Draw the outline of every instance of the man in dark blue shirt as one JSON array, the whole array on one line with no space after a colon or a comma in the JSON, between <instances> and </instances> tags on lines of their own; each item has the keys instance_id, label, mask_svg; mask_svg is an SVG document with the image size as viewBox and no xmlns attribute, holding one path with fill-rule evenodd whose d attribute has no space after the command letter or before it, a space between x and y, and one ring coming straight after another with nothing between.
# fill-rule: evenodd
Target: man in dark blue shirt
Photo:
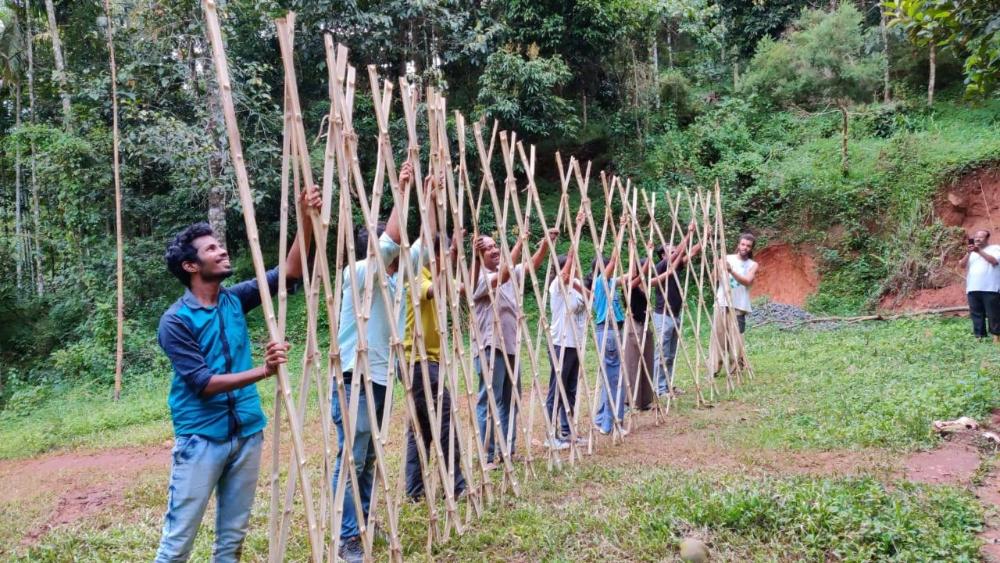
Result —
<instances>
[{"instance_id":1,"label":"man in dark blue shirt","mask_svg":"<svg viewBox=\"0 0 1000 563\"><path fill-rule=\"evenodd\" d=\"M168 501L156 562L187 561L212 491L217 493L216 535L213 561L238 561L248 526L260 467L262 432L266 422L255 383L276 373L279 366L287 361L288 343L270 342L266 345L263 365L254 368L245 314L262 303L256 278L225 288L220 284L233 273L228 254L207 223L196 223L183 230L169 243L165 256L168 270L186 286L185 294L166 311L160 320L158 342L172 363L174 373L168 401L175 433ZM286 261L286 279L292 282L302 279L302 253L308 253L312 228L308 212L302 218L304 248L300 249L298 240L290 247ZM321 207L321 198L315 186L302 194L303 204L316 208ZM271 269L266 276L271 296L278 292L278 269Z\"/></svg>"}]
</instances>

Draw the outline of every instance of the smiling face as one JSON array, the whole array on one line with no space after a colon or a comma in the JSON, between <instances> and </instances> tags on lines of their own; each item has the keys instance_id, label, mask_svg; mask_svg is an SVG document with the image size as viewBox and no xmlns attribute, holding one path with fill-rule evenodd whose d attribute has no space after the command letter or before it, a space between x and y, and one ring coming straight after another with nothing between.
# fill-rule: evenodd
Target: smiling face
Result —
<instances>
[{"instance_id":1,"label":"smiling face","mask_svg":"<svg viewBox=\"0 0 1000 563\"><path fill-rule=\"evenodd\" d=\"M499 247L491 237L483 237L485 247L482 252L483 258L483 264L489 271L494 271L499 267L501 253Z\"/></svg>"},{"instance_id":2,"label":"smiling face","mask_svg":"<svg viewBox=\"0 0 1000 563\"><path fill-rule=\"evenodd\" d=\"M183 267L193 276L199 276L203 282L219 282L232 275L233 271L228 253L219 241L212 234L195 238L191 243L197 251L197 262L184 262Z\"/></svg>"}]
</instances>

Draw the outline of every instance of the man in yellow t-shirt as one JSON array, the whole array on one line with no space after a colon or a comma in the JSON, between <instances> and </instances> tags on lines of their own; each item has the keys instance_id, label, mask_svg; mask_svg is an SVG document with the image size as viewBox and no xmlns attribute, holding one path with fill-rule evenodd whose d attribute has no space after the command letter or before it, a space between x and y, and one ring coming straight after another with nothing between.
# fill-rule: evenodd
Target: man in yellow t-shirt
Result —
<instances>
[{"instance_id":1,"label":"man in yellow t-shirt","mask_svg":"<svg viewBox=\"0 0 1000 563\"><path fill-rule=\"evenodd\" d=\"M451 407L450 394L443 381L439 379L439 366L441 350L441 335L445 327L439 323L435 294L434 280L438 277L428 267L424 267L419 274L419 279L410 283L408 289L412 292L415 284L419 303L416 315L410 298L407 299L407 305L404 342L405 360L409 363L416 416L420 429L420 436L429 460L437 456L432 445L432 415L437 414L440 418L438 439L446 462L454 468L454 492L457 497L466 489L466 483L460 467L460 451L457 438L452 440L449 434L451 425L450 415ZM406 465L406 494L409 499L418 501L424 496L424 485L417 445L417 437L411 425L407 432ZM441 247L448 245L447 236L437 235L433 247L437 257L436 274L440 274L442 265ZM454 442L454 455L452 460L450 445ZM458 249L453 243L449 246L452 252ZM438 400L440 394L440 410Z\"/></svg>"}]
</instances>

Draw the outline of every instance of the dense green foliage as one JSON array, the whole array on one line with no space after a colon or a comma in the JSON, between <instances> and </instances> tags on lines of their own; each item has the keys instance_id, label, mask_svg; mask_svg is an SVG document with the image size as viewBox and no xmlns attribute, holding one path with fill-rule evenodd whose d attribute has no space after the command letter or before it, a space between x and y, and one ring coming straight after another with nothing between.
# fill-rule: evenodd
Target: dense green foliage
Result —
<instances>
[{"instance_id":1,"label":"dense green foliage","mask_svg":"<svg viewBox=\"0 0 1000 563\"><path fill-rule=\"evenodd\" d=\"M539 184L551 216L558 201L553 151L582 155L662 195L676 187L721 183L731 233L748 228L768 239L807 241L817 247L825 281L810 307L825 311L855 311L869 306L884 290L904 287L902 264L920 263L926 248L902 249L895 239L940 240L947 233L925 221L927 204L939 184L969 169L999 160L998 105L991 90L993 18L975 1L941 25L949 30L949 53L938 57L937 84L945 93L934 107L922 108L926 52L902 24L888 26L889 57L878 32L879 6L845 3L830 13L805 0L751 3L722 0L594 0L469 3L446 1L229 0L220 2L242 131L262 236L273 260L277 224L282 74L272 19L293 8L298 13L296 55L306 126L315 132L328 108L322 31L348 46L358 68L376 62L385 76L401 75L446 91L450 109L497 120L539 146ZM54 14L63 46L72 119L65 123L44 3L6 0L0 3L0 78L5 95L0 106L0 387L0 408L35 385L106 384L112 379L114 328L114 234L108 58L104 32L110 22L115 31L121 123L125 227L126 381L163 377L165 367L155 344L156 319L179 293L179 285L164 272L161 255L169 235L215 210L229 246L247 275L244 236L198 1L114 0L109 20L99 0L56 0ZM839 116L824 110L850 101L849 171L841 174ZM373 138L375 126L362 77L355 123L360 138ZM890 69L892 102L870 103L884 88L878 72L885 61ZM481 218L484 231L507 232L487 210ZM962 80L975 85L976 100L960 99ZM362 168L371 170L373 154L362 153ZM391 130L403 130L397 107ZM595 250L588 243L580 254L588 260Z\"/></svg>"}]
</instances>

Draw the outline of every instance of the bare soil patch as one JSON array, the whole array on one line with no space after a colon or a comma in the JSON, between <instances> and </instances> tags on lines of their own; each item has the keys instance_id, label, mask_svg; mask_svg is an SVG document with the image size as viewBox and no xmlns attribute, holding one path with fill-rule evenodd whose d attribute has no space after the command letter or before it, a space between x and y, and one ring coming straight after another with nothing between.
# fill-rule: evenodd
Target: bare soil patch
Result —
<instances>
[{"instance_id":1,"label":"bare soil patch","mask_svg":"<svg viewBox=\"0 0 1000 563\"><path fill-rule=\"evenodd\" d=\"M0 503L14 505L39 505L40 519L24 523L26 531L21 544L31 545L54 527L72 524L86 517L122 504L126 489L138 474L151 471L161 471L165 474L169 468L171 444L141 448L125 448L92 452L70 452L40 456L26 460L0 461Z\"/></svg>"},{"instance_id":2,"label":"bare soil patch","mask_svg":"<svg viewBox=\"0 0 1000 563\"><path fill-rule=\"evenodd\" d=\"M820 278L816 264L810 252L805 249L787 244L781 243L771 245L756 253L754 258L760 265L757 275L751 290L752 297L767 296L774 302L803 307L808 297L816 292L819 284Z\"/></svg>"},{"instance_id":3,"label":"bare soil patch","mask_svg":"<svg viewBox=\"0 0 1000 563\"><path fill-rule=\"evenodd\" d=\"M980 451L973 441L971 434L955 434L935 449L916 453L908 457L904 464L904 477L908 480L921 483L952 485L962 487L969 487L981 463Z\"/></svg>"}]
</instances>

